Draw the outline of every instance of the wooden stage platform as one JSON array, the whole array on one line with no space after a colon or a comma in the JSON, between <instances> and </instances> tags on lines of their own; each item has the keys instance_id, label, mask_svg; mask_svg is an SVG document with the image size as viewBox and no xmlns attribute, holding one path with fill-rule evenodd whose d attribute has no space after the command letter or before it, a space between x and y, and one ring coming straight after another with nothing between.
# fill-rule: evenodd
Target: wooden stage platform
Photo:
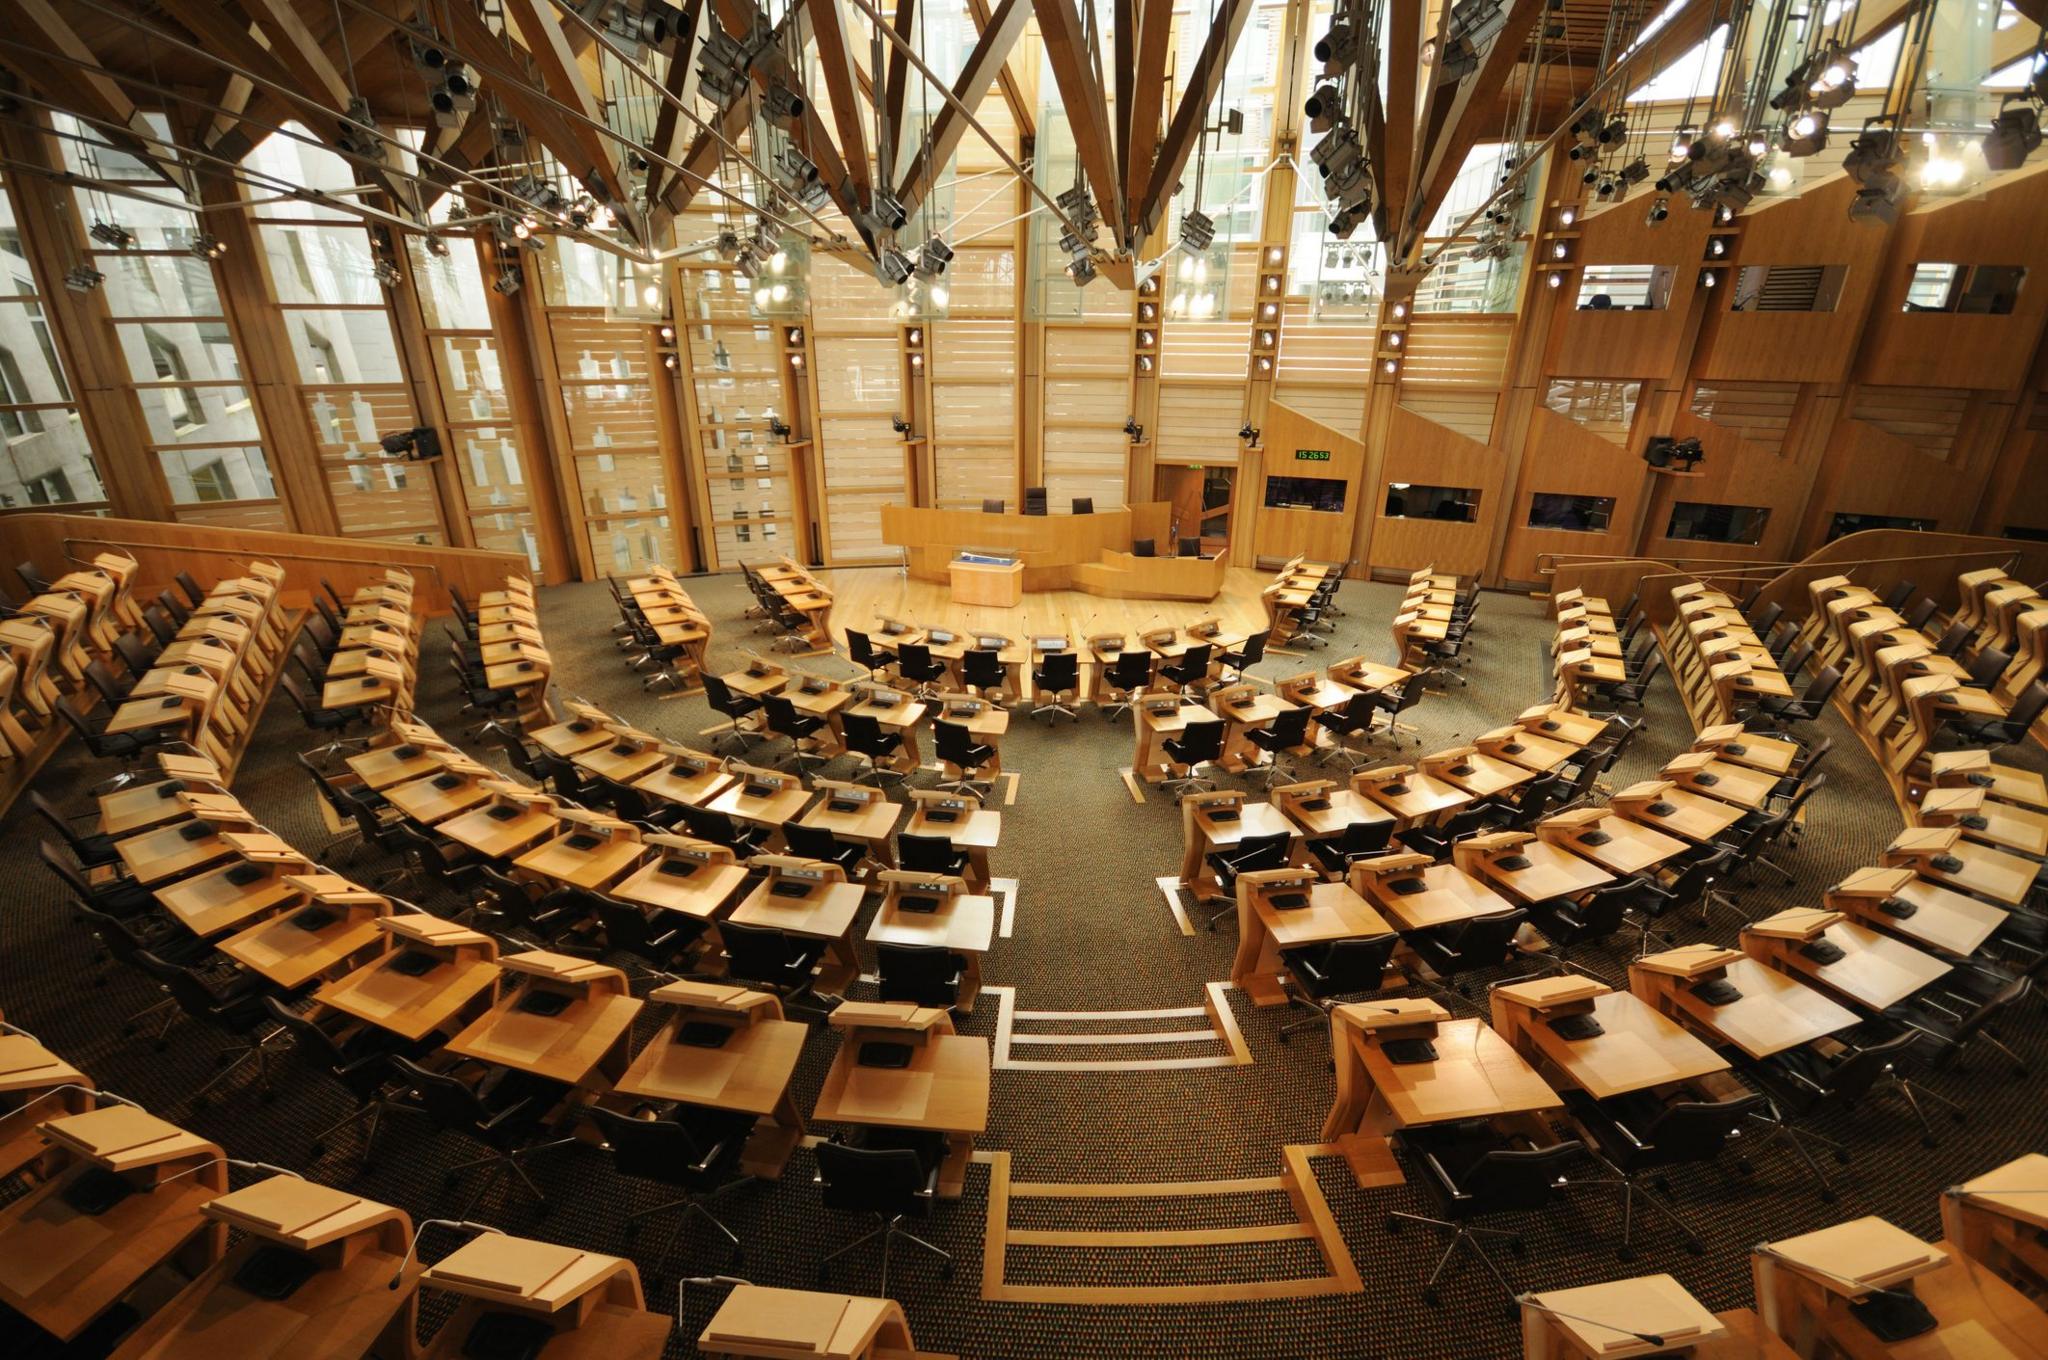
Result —
<instances>
[{"instance_id":1,"label":"wooden stage platform","mask_svg":"<svg viewBox=\"0 0 2048 1360\"><path fill-rule=\"evenodd\" d=\"M1216 617L1226 630L1250 633L1266 628L1266 614L1259 591L1272 580L1272 574L1241 568L1228 568L1222 593L1208 603L1151 599L1122 601L1073 590L1029 591L1015 608L954 605L947 585L910 578L898 567L860 567L816 572L833 591L834 605L829 624L835 646L844 648L844 629L849 626L873 634L885 615L926 628L937 626L963 634L985 629L1021 641L1033 635L1065 634L1078 646L1088 636L1117 631L1131 633Z\"/></svg>"}]
</instances>

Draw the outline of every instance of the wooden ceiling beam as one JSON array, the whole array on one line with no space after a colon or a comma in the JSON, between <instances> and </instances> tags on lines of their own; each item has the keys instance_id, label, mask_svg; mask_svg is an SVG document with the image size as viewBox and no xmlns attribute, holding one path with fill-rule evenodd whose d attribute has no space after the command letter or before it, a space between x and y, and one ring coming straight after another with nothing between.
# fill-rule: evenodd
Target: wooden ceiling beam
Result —
<instances>
[{"instance_id":1,"label":"wooden ceiling beam","mask_svg":"<svg viewBox=\"0 0 2048 1360\"><path fill-rule=\"evenodd\" d=\"M649 212L649 235L656 240L663 238L676 217L688 209L701 189L703 181L715 175L726 149L726 142L737 142L752 121L755 97L750 87L746 87L732 102L721 109L711 121L718 134L700 128L679 162L685 173L671 173L665 180L661 197Z\"/></svg>"},{"instance_id":2,"label":"wooden ceiling beam","mask_svg":"<svg viewBox=\"0 0 2048 1360\"><path fill-rule=\"evenodd\" d=\"M1120 178L1107 106L1096 63L1092 58L1081 16L1073 0L1033 0L1048 58L1076 143L1077 155L1095 197L1097 210L1120 246L1127 244L1127 209L1123 182Z\"/></svg>"},{"instance_id":3,"label":"wooden ceiling beam","mask_svg":"<svg viewBox=\"0 0 2048 1360\"><path fill-rule=\"evenodd\" d=\"M1172 0L1141 0L1134 6L1136 63L1129 103L1120 105L1117 113L1127 129L1124 160L1126 199L1132 203L1141 202L1160 142L1160 124L1167 87L1165 71L1172 47Z\"/></svg>"},{"instance_id":4,"label":"wooden ceiling beam","mask_svg":"<svg viewBox=\"0 0 2048 1360\"><path fill-rule=\"evenodd\" d=\"M604 110L587 79L578 56L548 0L498 0L509 23L516 27L525 49L534 62L543 93L578 116L565 119L568 144L550 147L580 181L604 194L609 200L619 227L632 239L645 244L645 226L623 168L616 140L605 131ZM460 0L448 8L462 8Z\"/></svg>"},{"instance_id":5,"label":"wooden ceiling beam","mask_svg":"<svg viewBox=\"0 0 2048 1360\"><path fill-rule=\"evenodd\" d=\"M1397 221L1396 245L1389 261L1412 263L1419 256L1426 227L1448 193L1472 146L1493 127L1482 123L1476 112L1491 108L1498 93L1520 61L1527 35L1545 8L1545 0L1509 0L1504 27L1479 59L1479 68L1457 84L1439 87L1418 141L1414 190Z\"/></svg>"},{"instance_id":6,"label":"wooden ceiling beam","mask_svg":"<svg viewBox=\"0 0 2048 1360\"><path fill-rule=\"evenodd\" d=\"M872 180L862 108L871 98L861 89L852 46L836 0L810 0L808 9L819 68L832 108L833 120L838 132L838 146L846 165L855 203L865 209L872 204Z\"/></svg>"},{"instance_id":7,"label":"wooden ceiling beam","mask_svg":"<svg viewBox=\"0 0 2048 1360\"><path fill-rule=\"evenodd\" d=\"M1156 229L1179 184L1184 169L1207 123L1209 108L1221 84L1225 67L1252 9L1252 0L1222 0L1222 8L1217 14L1202 49L1183 83L1183 92L1149 179L1143 203L1136 213L1131 240L1133 249Z\"/></svg>"},{"instance_id":8,"label":"wooden ceiling beam","mask_svg":"<svg viewBox=\"0 0 2048 1360\"><path fill-rule=\"evenodd\" d=\"M165 145L143 113L88 46L47 0L18 0L15 17L38 42L64 61L47 63L22 61L15 48L1 61L53 102L73 106L97 123L95 131L123 151L133 155L190 198L195 189L189 172L173 157L160 154Z\"/></svg>"},{"instance_id":9,"label":"wooden ceiling beam","mask_svg":"<svg viewBox=\"0 0 2048 1360\"><path fill-rule=\"evenodd\" d=\"M1399 220L1407 197L1415 152L1420 47L1426 0L1390 0L1388 47L1382 59L1386 66L1386 92L1383 110L1383 144L1371 163L1379 178L1379 201L1373 214L1380 240L1386 240L1389 223Z\"/></svg>"},{"instance_id":10,"label":"wooden ceiling beam","mask_svg":"<svg viewBox=\"0 0 2048 1360\"><path fill-rule=\"evenodd\" d=\"M1025 98L1022 88L1006 60L997 66L997 79L1018 130L1022 142L1029 144L1036 140L1035 111ZM967 0L967 9L976 26L977 34L987 33L992 25L992 17L987 0Z\"/></svg>"},{"instance_id":11,"label":"wooden ceiling beam","mask_svg":"<svg viewBox=\"0 0 2048 1360\"><path fill-rule=\"evenodd\" d=\"M896 159L905 147L905 123L909 74L908 52L904 46L913 39L917 15L917 0L898 0L892 31L902 43L891 43L884 77L883 96L880 106L886 131L878 136L878 141L887 143L877 147L879 181L886 186L892 182L896 169Z\"/></svg>"},{"instance_id":12,"label":"wooden ceiling beam","mask_svg":"<svg viewBox=\"0 0 2048 1360\"><path fill-rule=\"evenodd\" d=\"M670 45L669 60L662 84L668 97L658 112L650 148L663 160L679 163L687 153L690 129L678 106L693 105L698 95L698 59L708 18L705 0L687 0L682 21ZM662 202L674 173L657 161L648 171L647 206L650 213ZM650 231L651 239L660 235Z\"/></svg>"},{"instance_id":13,"label":"wooden ceiling beam","mask_svg":"<svg viewBox=\"0 0 2048 1360\"><path fill-rule=\"evenodd\" d=\"M1026 29L1032 12L1030 0L1000 0L999 8L983 29L954 86L953 93L969 109L978 106L1006 64L1010 52ZM952 159L969 128L965 117L954 104L945 104L938 113L922 146L910 161L896 189L896 197L912 212L928 193L937 176Z\"/></svg>"},{"instance_id":14,"label":"wooden ceiling beam","mask_svg":"<svg viewBox=\"0 0 2048 1360\"><path fill-rule=\"evenodd\" d=\"M807 104L800 122L789 134L794 147L818 168L819 178L840 211L852 222L859 207L851 189L847 166L814 107ZM767 26L766 16L752 0L716 0L719 17L729 35L744 44L758 28ZM780 54L786 43L773 43L765 61L756 61L752 74L755 86L765 91L773 81L785 82L793 89L800 89L803 83ZM776 28L788 28L792 49L801 52L810 46L812 24L807 0L795 0ZM854 221L854 225L872 254L875 243L867 230Z\"/></svg>"}]
</instances>

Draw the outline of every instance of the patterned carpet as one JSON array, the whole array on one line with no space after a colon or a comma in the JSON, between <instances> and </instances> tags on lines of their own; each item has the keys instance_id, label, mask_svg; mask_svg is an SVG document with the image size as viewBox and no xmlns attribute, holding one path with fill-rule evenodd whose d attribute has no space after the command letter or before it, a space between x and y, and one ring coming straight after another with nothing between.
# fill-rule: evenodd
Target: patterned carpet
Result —
<instances>
[{"instance_id":1,"label":"patterned carpet","mask_svg":"<svg viewBox=\"0 0 2048 1360\"><path fill-rule=\"evenodd\" d=\"M1366 1285L1362 1294L1249 1303L1105 1308L981 1301L979 1292L988 1167L973 1167L962 1200L941 1204L922 1231L957 1257L953 1279L899 1252L890 1281L923 1348L975 1356L1482 1357L1519 1351L1498 1290L1474 1264L1458 1267L1431 1308L1416 1290L1441 1244L1382 1228L1388 1210L1432 1211L1418 1186L1359 1191L1341 1160L1322 1158L1315 1169ZM991 869L1022 882L1013 937L997 940L983 971L1031 1011L1197 1007L1207 981L1228 977L1235 927L1181 936L1153 881L1179 864L1179 813L1162 797L1134 807L1116 772L1131 761L1132 729L1087 709L1050 729L1018 715L1004 743L1004 763L1023 777ZM120 1018L156 999L138 977L93 961L93 943L33 855L42 825L22 806L0 825L0 863L18 884L0 921L0 1008L113 1090L220 1141L235 1155L273 1161L429 1218L461 1207L442 1187L443 1168L474 1155L468 1144L397 1123L365 1169L352 1136L313 1156L312 1133L348 1109L325 1077L291 1063L270 1104L238 1091L200 1109L185 1097L210 1074L214 1038L182 1023L162 1051L121 1033ZM1517 1287L1556 1287L1667 1269L1715 1309L1749 1303L1747 1249L1756 1242L1871 1212L1935 1236L1938 1189L2021 1152L2048 1147L2048 1106L2033 1083L1981 1064L1932 1085L1970 1103L1970 1119L1929 1153L1905 1130L1904 1111L1879 1101L1831 1132L1854 1148L1838 1204L1822 1204L1802 1167L1781 1146L1755 1152L1753 1177L1727 1167L1672 1176L1674 1196L1709 1246L1695 1259L1664 1224L1649 1223L1637 1265L1616 1264L1619 1197L1589 1186L1528 1233L1526 1258L1500 1257ZM1232 993L1253 1064L1160 1072L997 1072L986 1148L1008 1150L1017 1181L1208 1181L1279 1174L1281 1144L1316 1143L1333 1092L1325 1041L1312 1032L1281 1046L1274 1034L1301 1011L1258 1011ZM1456 743L1548 696L1541 651L1551 629L1535 600L1489 593L1480 607L1466 679L1409 711L1425 751ZM1900 824L1884 782L1859 742L1831 715L1818 726L1836 740L1829 785L1812 801L1791 889L1760 883L1741 895L1752 914L1810 901L1843 871L1871 861ZM562 694L581 694L669 738L691 740L715 718L702 699L645 696L608 640L613 608L601 584L543 590L543 622ZM1013 1248L1006 1276L1014 1283L1188 1283L1317 1275L1322 1265L1299 1239L1199 1250L1132 1248L1097 1253ZM742 1274L761 1283L814 1287L819 1256L865 1229L821 1211L803 1152L780 1184L738 1190L716 1208L748 1245ZM572 1147L534 1163L553 1201L544 1217L518 1198L487 1200L475 1214L505 1229L630 1255L617 1215L669 1196L614 1176L601 1152ZM282 700L268 711L234 790L282 836L309 852L327 844L310 784L291 754L315 745ZM1035 1202L1012 1206L1015 1226L1189 1228L1286 1221L1293 1211L1279 1196ZM1268 680L1353 652L1388 661L1396 587L1351 582L1342 589L1338 636L1309 660L1272 656L1256 672ZM1684 745L1690 729L1666 680L1648 704L1649 730L1609 781L1617 787L1651 771ZM688 583L716 624L713 665L721 670L764 639L740 618L746 596L734 577ZM674 1308L676 1278L721 1269L723 1257L698 1230L663 1263L638 1256L655 1307ZM419 710L450 735L460 730L438 632L432 629ZM100 771L73 745L44 774L45 793L82 808ZM811 1108L837 1040L815 1032L796 1077L798 1105ZM723 1290L691 1289L668 1354L684 1356ZM2002 1034L2033 1062L2048 1048L2038 1003ZM832 1275L833 1288L872 1291L877 1261L855 1254ZM1709 929L1681 926L1681 938L1732 940L1736 919L1723 913ZM371 876L385 865L343 844L332 863ZM994 1034L992 997L961 1025L967 1033ZM1625 959L1594 949L1585 962L1618 978ZM828 656L797 664L841 677L855 670ZM1100 1056L1104 1050L1078 1045L1060 1057Z\"/></svg>"}]
</instances>

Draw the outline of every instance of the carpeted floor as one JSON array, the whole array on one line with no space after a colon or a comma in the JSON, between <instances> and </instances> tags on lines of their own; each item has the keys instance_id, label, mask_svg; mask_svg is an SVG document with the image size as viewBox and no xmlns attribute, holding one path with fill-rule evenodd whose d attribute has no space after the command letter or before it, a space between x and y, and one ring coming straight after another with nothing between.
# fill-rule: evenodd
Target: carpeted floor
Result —
<instances>
[{"instance_id":1,"label":"carpeted floor","mask_svg":"<svg viewBox=\"0 0 2048 1360\"><path fill-rule=\"evenodd\" d=\"M982 1302L979 1292L988 1167L974 1166L963 1199L940 1205L924 1231L957 1256L950 1282L924 1260L898 1256L890 1282L923 1348L977 1357L1120 1356L1482 1357L1519 1352L1499 1291L1476 1265L1458 1267L1431 1308L1416 1290L1439 1248L1415 1231L1393 1238L1382 1227L1389 1209L1433 1210L1419 1186L1359 1191L1341 1160L1322 1158L1316 1172L1366 1283L1363 1294L1250 1303L1104 1308ZM1179 864L1179 813L1162 797L1134 807L1116 772L1131 760L1132 729L1089 710L1050 729L1018 715L1004 743L1005 765L1024 776L992 872L1021 881L1013 936L997 940L983 971L1024 1009L1109 1011L1199 1006L1204 982L1228 977L1235 927L1182 937L1153 881ZM122 1034L121 1018L156 999L140 978L93 961L94 945L33 853L42 825L21 806L0 827L0 864L17 885L0 920L0 1008L115 1091L222 1142L232 1154L284 1164L427 1218L460 1208L461 1196L443 1191L443 1168L474 1155L466 1144L396 1123L367 1169L351 1136L315 1156L311 1133L346 1112L345 1098L323 1076L293 1063L268 1104L239 1089L199 1109L186 1096L209 1075L215 1039L182 1023L162 1050ZM1649 1223L1638 1263L1618 1265L1619 1197L1589 1186L1528 1233L1526 1258L1500 1258L1518 1287L1556 1287L1667 1269L1715 1309L1749 1303L1747 1249L1756 1242L1872 1212L1932 1237L1940 1188L2019 1153L2048 1147L2048 1108L2035 1085L1982 1062L1932 1084L1970 1103L1970 1119L1929 1152L1908 1132L1903 1111L1881 1101L1826 1132L1848 1139L1856 1158L1837 1175L1841 1201L1824 1205L1805 1171L1781 1146L1756 1151L1752 1178L1716 1169L1672 1175L1673 1193L1709 1246L1695 1259L1664 1224ZM1253 1065L1156 1072L996 1072L986 1148L1008 1150L1017 1181L1204 1181L1279 1174L1281 1144L1317 1142L1332 1092L1325 1040L1311 1031L1283 1047L1274 1034L1301 1011L1259 1011L1232 993ZM1548 696L1541 649L1551 630L1537 601L1489 593L1480 607L1466 679L1410 711L1425 751L1453 744ZM1831 715L1818 728L1836 739L1828 786L1813 799L1791 889L1760 883L1741 895L1752 914L1815 900L1826 883L1873 858L1900 823L1884 781L1859 742ZM542 591L543 621L562 695L579 694L671 739L692 740L715 720L702 699L645 696L609 641L610 597L595 583ZM1320 1274L1298 1240L1215 1249L1011 1250L1012 1283L1189 1283ZM475 1215L513 1231L630 1255L618 1215L666 1197L658 1187L619 1180L600 1151L573 1147L534 1164L553 1201L544 1217L519 1198L487 1200ZM819 1256L864 1228L821 1211L802 1152L782 1182L728 1195L717 1210L748 1244L742 1275L762 1283L813 1288ZM327 844L310 783L292 753L317 745L281 699L267 713L234 790L283 837L309 852ZM1164 1228L1287 1220L1285 1196L1040 1202L1011 1210L1016 1226ZM1256 672L1266 680L1355 652L1388 661L1395 587L1352 582L1342 589L1338 636L1312 658L1270 657ZM1650 729L1608 781L1616 787L1650 772L1686 743L1690 727L1665 680L1648 706ZM723 669L759 638L741 618L744 590L729 576L688 583L715 622L714 668ZM674 1309L676 1278L722 1269L724 1256L696 1231L663 1264L638 1256L654 1305ZM451 736L461 729L442 647L430 641L419 711ZM74 745L42 777L45 793L82 809L101 771ZM837 1040L814 1032L796 1079L798 1105L810 1109ZM686 1355L723 1289L690 1289L669 1355ZM2004 1037L2032 1061L2044 1056L2041 1008L2033 1001ZM833 1288L873 1291L876 1261L855 1256L832 1275ZM344 843L330 862L370 877L386 866ZM1738 921L1724 913L1709 930L1682 926L1681 937L1731 941ZM961 1024L967 1033L994 1034L993 998ZM1618 978L1626 960L1596 949L1585 961ZM798 663L836 676L855 670L828 656Z\"/></svg>"}]
</instances>

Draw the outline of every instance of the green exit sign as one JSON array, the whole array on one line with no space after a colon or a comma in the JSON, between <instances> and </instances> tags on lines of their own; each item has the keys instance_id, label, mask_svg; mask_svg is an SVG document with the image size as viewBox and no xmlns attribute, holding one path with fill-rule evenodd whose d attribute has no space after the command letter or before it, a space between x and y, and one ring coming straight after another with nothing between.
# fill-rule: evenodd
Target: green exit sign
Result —
<instances>
[{"instance_id":1,"label":"green exit sign","mask_svg":"<svg viewBox=\"0 0 2048 1360\"><path fill-rule=\"evenodd\" d=\"M1295 452L1295 457L1297 461L1326 462L1331 461L1331 451L1324 449L1310 449L1298 448Z\"/></svg>"}]
</instances>

